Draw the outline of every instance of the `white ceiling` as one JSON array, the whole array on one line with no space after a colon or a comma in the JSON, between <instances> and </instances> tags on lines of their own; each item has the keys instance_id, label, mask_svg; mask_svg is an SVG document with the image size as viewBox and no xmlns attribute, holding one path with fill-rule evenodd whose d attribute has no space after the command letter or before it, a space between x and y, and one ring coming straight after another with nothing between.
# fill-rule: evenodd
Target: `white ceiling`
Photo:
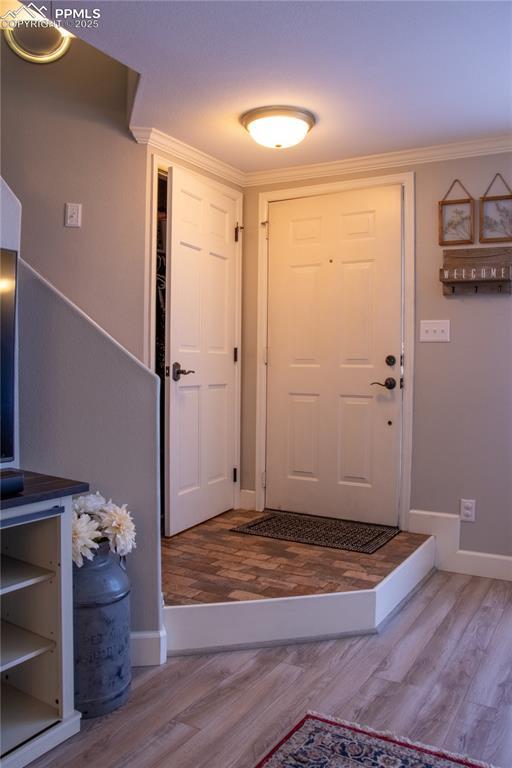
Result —
<instances>
[{"instance_id":1,"label":"white ceiling","mask_svg":"<svg viewBox=\"0 0 512 768\"><path fill-rule=\"evenodd\" d=\"M329 161L377 153L504 134L512 130L512 2L447 1L441 2L355 2L287 1L187 2L135 0L131 1L79 3L102 9L99 29L80 32L81 37L142 74L132 117L132 125L156 128L246 172ZM239 115L252 107L277 103L303 106L317 114L318 124L299 147L278 151L256 146L238 122Z\"/></svg>"}]
</instances>

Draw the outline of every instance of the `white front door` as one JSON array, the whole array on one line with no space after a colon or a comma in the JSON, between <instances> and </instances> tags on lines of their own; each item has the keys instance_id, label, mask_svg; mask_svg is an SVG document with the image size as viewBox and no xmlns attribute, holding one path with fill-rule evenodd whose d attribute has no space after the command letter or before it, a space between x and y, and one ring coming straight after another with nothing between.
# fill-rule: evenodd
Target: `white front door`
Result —
<instances>
[{"instance_id":1,"label":"white front door","mask_svg":"<svg viewBox=\"0 0 512 768\"><path fill-rule=\"evenodd\" d=\"M167 362L170 374L167 378L167 432L166 535L172 535L232 508L237 484L234 471L238 464L236 369L234 350L237 344L238 301L235 233L237 194L230 195L184 169L171 168L169 172L169 231L170 257L167 270L168 297Z\"/></svg>"},{"instance_id":2,"label":"white front door","mask_svg":"<svg viewBox=\"0 0 512 768\"><path fill-rule=\"evenodd\" d=\"M401 186L395 185L271 203L269 207L269 258L266 507L385 524L397 524L401 433L400 359L402 348L402 217ZM395 389L387 389L371 382L383 382L388 378L396 381Z\"/></svg>"}]
</instances>

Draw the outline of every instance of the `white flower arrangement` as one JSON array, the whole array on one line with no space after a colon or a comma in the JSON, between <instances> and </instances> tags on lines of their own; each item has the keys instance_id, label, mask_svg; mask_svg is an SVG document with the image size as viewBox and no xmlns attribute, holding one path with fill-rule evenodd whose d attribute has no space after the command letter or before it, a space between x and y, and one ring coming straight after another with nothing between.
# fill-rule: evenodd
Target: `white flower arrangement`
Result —
<instances>
[{"instance_id":1,"label":"white flower arrangement","mask_svg":"<svg viewBox=\"0 0 512 768\"><path fill-rule=\"evenodd\" d=\"M103 531L109 541L111 550L121 556L125 556L130 553L135 546L135 528L132 517L125 503L120 507L109 501L102 509L102 515Z\"/></svg>"},{"instance_id":2,"label":"white flower arrangement","mask_svg":"<svg viewBox=\"0 0 512 768\"><path fill-rule=\"evenodd\" d=\"M118 506L109 499L108 503L98 492L76 497L73 501L72 546L72 558L77 567L82 567L85 558L92 561L96 550L101 542L108 542L112 552L122 557L128 555L135 547L136 530L132 517L125 504Z\"/></svg>"},{"instance_id":3,"label":"white flower arrangement","mask_svg":"<svg viewBox=\"0 0 512 768\"><path fill-rule=\"evenodd\" d=\"M72 533L72 558L75 564L80 568L83 564L83 557L93 560L93 549L97 549L99 545L96 540L102 535L98 529L98 522L90 517L90 515L86 513L79 514L73 510Z\"/></svg>"}]
</instances>

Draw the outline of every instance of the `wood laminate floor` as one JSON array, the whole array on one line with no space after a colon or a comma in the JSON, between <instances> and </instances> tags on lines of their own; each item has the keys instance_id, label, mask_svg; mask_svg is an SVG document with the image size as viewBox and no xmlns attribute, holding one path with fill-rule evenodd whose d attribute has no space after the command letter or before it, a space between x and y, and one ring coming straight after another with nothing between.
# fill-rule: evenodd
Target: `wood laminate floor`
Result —
<instances>
[{"instance_id":1,"label":"wood laminate floor","mask_svg":"<svg viewBox=\"0 0 512 768\"><path fill-rule=\"evenodd\" d=\"M422 535L402 532L374 553L370 555L231 532L229 529L262 516L261 512L234 510L223 514L170 538L162 539L162 587L166 605L182 605L314 594L373 588L428 538Z\"/></svg>"},{"instance_id":2,"label":"wood laminate floor","mask_svg":"<svg viewBox=\"0 0 512 768\"><path fill-rule=\"evenodd\" d=\"M508 768L512 767L512 583L441 572L436 572L425 582L380 634L314 643L172 658L162 667L136 670L131 699L122 709L106 717L82 722L82 732L32 764L32 768L251 768L309 709L363 724Z\"/></svg>"}]
</instances>

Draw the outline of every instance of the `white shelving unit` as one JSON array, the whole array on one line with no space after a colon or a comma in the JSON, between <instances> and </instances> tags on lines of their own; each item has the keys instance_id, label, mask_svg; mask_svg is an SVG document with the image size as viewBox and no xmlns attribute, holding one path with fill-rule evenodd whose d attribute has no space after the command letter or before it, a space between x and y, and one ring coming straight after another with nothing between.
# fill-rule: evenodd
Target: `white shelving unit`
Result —
<instances>
[{"instance_id":1,"label":"white shelving unit","mask_svg":"<svg viewBox=\"0 0 512 768\"><path fill-rule=\"evenodd\" d=\"M50 579L55 576L55 572L7 556L3 556L1 561L0 578L0 596L3 596L13 591L19 590Z\"/></svg>"},{"instance_id":2,"label":"white shelving unit","mask_svg":"<svg viewBox=\"0 0 512 768\"><path fill-rule=\"evenodd\" d=\"M2 705L2 749L7 754L21 744L27 743L34 735L42 732L59 721L58 709L7 685L2 685L1 689Z\"/></svg>"},{"instance_id":3,"label":"white shelving unit","mask_svg":"<svg viewBox=\"0 0 512 768\"><path fill-rule=\"evenodd\" d=\"M31 477L23 499L3 500L0 512L1 554L0 594L1 598L0 657L1 699L0 753L2 768L21 768L78 731L80 726L80 714L74 710L72 614L71 509L71 494L87 490L85 485L27 473Z\"/></svg>"},{"instance_id":4,"label":"white shelving unit","mask_svg":"<svg viewBox=\"0 0 512 768\"><path fill-rule=\"evenodd\" d=\"M1 642L0 645L0 673L15 667L55 647L55 641L26 630L16 625L2 621L0 631Z\"/></svg>"}]
</instances>

